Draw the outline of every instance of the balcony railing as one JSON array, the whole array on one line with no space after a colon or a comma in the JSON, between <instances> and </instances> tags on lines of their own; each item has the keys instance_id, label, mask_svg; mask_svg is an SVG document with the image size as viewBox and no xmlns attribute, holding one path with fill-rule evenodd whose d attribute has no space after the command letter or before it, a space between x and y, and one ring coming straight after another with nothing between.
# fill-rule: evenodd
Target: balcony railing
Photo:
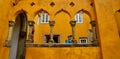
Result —
<instances>
[{"instance_id":1,"label":"balcony railing","mask_svg":"<svg viewBox=\"0 0 120 59\"><path fill-rule=\"evenodd\" d=\"M98 44L88 43L84 44L78 43L68 43L70 44L66 43L26 43L26 47L93 47L98 46ZM5 44L4 47L10 47L12 45L10 44Z\"/></svg>"}]
</instances>

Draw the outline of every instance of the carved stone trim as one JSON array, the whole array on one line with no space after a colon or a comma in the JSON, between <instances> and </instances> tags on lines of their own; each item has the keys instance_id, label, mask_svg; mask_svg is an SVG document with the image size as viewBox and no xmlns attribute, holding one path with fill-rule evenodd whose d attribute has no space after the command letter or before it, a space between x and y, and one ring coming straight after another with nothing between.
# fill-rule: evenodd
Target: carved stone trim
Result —
<instances>
[{"instance_id":1,"label":"carved stone trim","mask_svg":"<svg viewBox=\"0 0 120 59\"><path fill-rule=\"evenodd\" d=\"M15 22L13 21L9 21L9 27L14 26Z\"/></svg>"},{"instance_id":2,"label":"carved stone trim","mask_svg":"<svg viewBox=\"0 0 120 59\"><path fill-rule=\"evenodd\" d=\"M76 21L70 21L70 24L73 28L76 24Z\"/></svg>"},{"instance_id":3,"label":"carved stone trim","mask_svg":"<svg viewBox=\"0 0 120 59\"><path fill-rule=\"evenodd\" d=\"M96 22L95 21L91 21L90 23L94 28L96 26Z\"/></svg>"},{"instance_id":4,"label":"carved stone trim","mask_svg":"<svg viewBox=\"0 0 120 59\"><path fill-rule=\"evenodd\" d=\"M35 23L34 21L28 21L29 26L33 26Z\"/></svg>"},{"instance_id":5,"label":"carved stone trim","mask_svg":"<svg viewBox=\"0 0 120 59\"><path fill-rule=\"evenodd\" d=\"M51 43L53 44L47 43L26 43L26 45L24 46L29 47L95 47L99 46L97 42L97 44L89 43L91 44L83 44L75 43L77 44L72 43L68 44L62 43ZM11 45L5 45L5 47L11 47Z\"/></svg>"},{"instance_id":6,"label":"carved stone trim","mask_svg":"<svg viewBox=\"0 0 120 59\"><path fill-rule=\"evenodd\" d=\"M55 21L49 21L50 31L50 38L49 43L54 43L53 36L53 28L55 24Z\"/></svg>"}]
</instances>

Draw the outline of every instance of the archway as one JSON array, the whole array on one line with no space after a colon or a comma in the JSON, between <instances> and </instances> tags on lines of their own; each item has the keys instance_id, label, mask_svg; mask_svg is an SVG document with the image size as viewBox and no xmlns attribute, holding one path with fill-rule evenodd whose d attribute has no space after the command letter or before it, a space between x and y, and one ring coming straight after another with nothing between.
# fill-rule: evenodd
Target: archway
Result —
<instances>
[{"instance_id":1,"label":"archway","mask_svg":"<svg viewBox=\"0 0 120 59\"><path fill-rule=\"evenodd\" d=\"M75 16L76 24L75 30L76 34L76 38L80 44L83 39L86 40L86 43L91 43L92 39L91 40L92 32L92 27L90 23L91 21L90 14L86 13L86 11L82 11L84 10L77 12Z\"/></svg>"},{"instance_id":2,"label":"archway","mask_svg":"<svg viewBox=\"0 0 120 59\"><path fill-rule=\"evenodd\" d=\"M72 34L72 32L71 27L69 21L70 23L70 15L64 11L61 11L55 15L54 22L55 20L54 32L55 34L59 34L60 36L60 43L64 43L67 38L68 40L68 36Z\"/></svg>"},{"instance_id":3,"label":"archway","mask_svg":"<svg viewBox=\"0 0 120 59\"><path fill-rule=\"evenodd\" d=\"M12 39L10 51L10 58L8 59L25 59L25 45L27 34L27 17L25 12L23 12L19 14L16 16L14 27L13 30Z\"/></svg>"},{"instance_id":4,"label":"archway","mask_svg":"<svg viewBox=\"0 0 120 59\"><path fill-rule=\"evenodd\" d=\"M45 40L42 39L45 39L43 35L45 34L49 34L49 29L50 31L49 27L49 23L50 17L49 13L45 10L41 9L42 10L37 11L35 15L35 26L34 24L35 28L34 37L34 40L35 38L34 43L45 43Z\"/></svg>"},{"instance_id":5,"label":"archway","mask_svg":"<svg viewBox=\"0 0 120 59\"><path fill-rule=\"evenodd\" d=\"M53 15L55 16L61 12L63 12L67 14L71 17L70 13L66 10L62 9L58 11Z\"/></svg>"}]
</instances>

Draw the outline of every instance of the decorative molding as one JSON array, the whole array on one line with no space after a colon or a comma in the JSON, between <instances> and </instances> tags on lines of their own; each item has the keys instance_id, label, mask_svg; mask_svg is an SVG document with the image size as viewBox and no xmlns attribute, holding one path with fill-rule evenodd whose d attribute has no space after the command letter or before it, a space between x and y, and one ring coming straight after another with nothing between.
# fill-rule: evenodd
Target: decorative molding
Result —
<instances>
[{"instance_id":1,"label":"decorative molding","mask_svg":"<svg viewBox=\"0 0 120 59\"><path fill-rule=\"evenodd\" d=\"M50 4L51 7L54 7L55 5L54 1L53 3L52 1Z\"/></svg>"},{"instance_id":2,"label":"decorative molding","mask_svg":"<svg viewBox=\"0 0 120 59\"><path fill-rule=\"evenodd\" d=\"M32 1L30 5L33 6L36 4L33 2Z\"/></svg>"},{"instance_id":3,"label":"decorative molding","mask_svg":"<svg viewBox=\"0 0 120 59\"><path fill-rule=\"evenodd\" d=\"M73 28L76 24L76 21L70 21L70 24Z\"/></svg>"},{"instance_id":4,"label":"decorative molding","mask_svg":"<svg viewBox=\"0 0 120 59\"><path fill-rule=\"evenodd\" d=\"M72 7L75 5L74 2L70 2L69 6L70 5Z\"/></svg>"},{"instance_id":5,"label":"decorative molding","mask_svg":"<svg viewBox=\"0 0 120 59\"><path fill-rule=\"evenodd\" d=\"M56 25L55 24L55 21L49 21L49 25L52 26Z\"/></svg>"},{"instance_id":6,"label":"decorative molding","mask_svg":"<svg viewBox=\"0 0 120 59\"><path fill-rule=\"evenodd\" d=\"M89 11L84 9L80 9L82 10L78 10L75 14L76 14L82 11L82 12L87 14L91 19L92 17Z\"/></svg>"},{"instance_id":7,"label":"decorative molding","mask_svg":"<svg viewBox=\"0 0 120 59\"><path fill-rule=\"evenodd\" d=\"M29 26L33 26L35 23L34 21L28 21Z\"/></svg>"},{"instance_id":8,"label":"decorative molding","mask_svg":"<svg viewBox=\"0 0 120 59\"><path fill-rule=\"evenodd\" d=\"M90 6L94 7L93 1L92 3L91 1Z\"/></svg>"},{"instance_id":9,"label":"decorative molding","mask_svg":"<svg viewBox=\"0 0 120 59\"><path fill-rule=\"evenodd\" d=\"M90 23L94 28L96 26L96 22L95 21L91 21Z\"/></svg>"},{"instance_id":10,"label":"decorative molding","mask_svg":"<svg viewBox=\"0 0 120 59\"><path fill-rule=\"evenodd\" d=\"M69 12L66 10L62 8L63 9L58 10L54 15L55 17L58 13L63 12L67 13L71 18L71 16L70 12Z\"/></svg>"},{"instance_id":11,"label":"decorative molding","mask_svg":"<svg viewBox=\"0 0 120 59\"><path fill-rule=\"evenodd\" d=\"M86 44L74 43L76 44L72 43L68 44L64 43L26 43L26 47L98 47L100 45L91 43L88 44ZM3 47L11 47L11 45L6 45Z\"/></svg>"}]
</instances>

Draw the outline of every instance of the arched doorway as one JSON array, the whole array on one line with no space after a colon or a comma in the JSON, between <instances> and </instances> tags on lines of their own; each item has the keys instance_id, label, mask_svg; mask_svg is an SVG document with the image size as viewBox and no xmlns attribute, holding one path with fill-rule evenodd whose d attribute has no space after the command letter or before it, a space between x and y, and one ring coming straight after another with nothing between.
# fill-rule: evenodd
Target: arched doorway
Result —
<instances>
[{"instance_id":1,"label":"arched doorway","mask_svg":"<svg viewBox=\"0 0 120 59\"><path fill-rule=\"evenodd\" d=\"M12 39L10 51L10 58L8 59L25 59L25 45L27 34L27 17L25 12L23 12L21 13L16 16L15 23L13 30Z\"/></svg>"}]
</instances>

